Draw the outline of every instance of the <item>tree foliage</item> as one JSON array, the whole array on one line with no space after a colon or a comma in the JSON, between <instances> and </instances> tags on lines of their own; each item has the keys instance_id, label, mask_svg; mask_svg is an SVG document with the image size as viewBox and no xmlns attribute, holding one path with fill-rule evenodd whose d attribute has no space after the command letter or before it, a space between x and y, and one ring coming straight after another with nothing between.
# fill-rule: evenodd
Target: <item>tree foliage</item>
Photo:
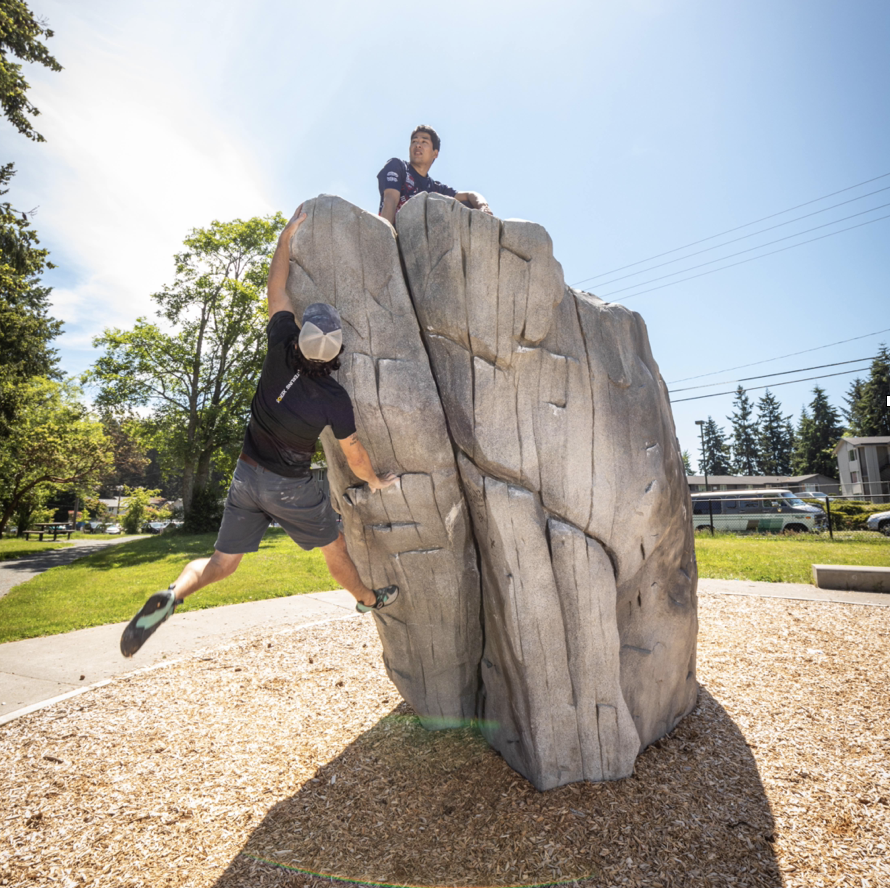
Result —
<instances>
[{"instance_id":1,"label":"tree foliage","mask_svg":"<svg viewBox=\"0 0 890 888\"><path fill-rule=\"evenodd\" d=\"M19 213L6 200L0 203L0 435L13 423L18 405L16 400L17 384L33 376L56 376L57 355L50 342L59 334L62 324L48 315L50 288L41 284L40 277L46 268L53 267L47 260L47 251L38 247L37 235L29 223L27 215ZM7 194L6 186L13 174L11 164L0 168L0 197Z\"/></svg>"},{"instance_id":2,"label":"tree foliage","mask_svg":"<svg viewBox=\"0 0 890 888\"><path fill-rule=\"evenodd\" d=\"M757 420L759 465L760 473L764 475L792 475L792 464L793 432L790 426L791 415L782 416L780 401L767 389L765 393L757 403L758 416Z\"/></svg>"},{"instance_id":3,"label":"tree foliage","mask_svg":"<svg viewBox=\"0 0 890 888\"><path fill-rule=\"evenodd\" d=\"M79 399L81 393L70 384L37 377L19 384L17 399L20 406L15 423L0 441L0 533L4 530L10 518L26 499L53 485L88 485L96 483L107 470L111 459L109 443L99 422L91 417Z\"/></svg>"},{"instance_id":4,"label":"tree foliage","mask_svg":"<svg viewBox=\"0 0 890 888\"><path fill-rule=\"evenodd\" d=\"M142 528L149 515L151 498L159 495L159 490L150 490L143 487L132 488L128 486L124 488L124 494L127 498L122 524L124 531L129 534L138 534Z\"/></svg>"},{"instance_id":5,"label":"tree foliage","mask_svg":"<svg viewBox=\"0 0 890 888\"><path fill-rule=\"evenodd\" d=\"M184 242L185 250L175 257L176 271L174 283L153 296L158 321L139 318L132 330L108 329L93 344L105 350L88 375L88 380L98 386L97 404L112 412L122 405L150 407L151 415L146 423L164 466L182 473L183 504L187 517L196 493L209 488L215 463L228 466L237 455L265 351L264 332L266 321L264 291L272 250L285 220L281 213L270 217L211 224L210 228L193 230Z\"/></svg>"},{"instance_id":6,"label":"tree foliage","mask_svg":"<svg viewBox=\"0 0 890 888\"><path fill-rule=\"evenodd\" d=\"M732 467L735 474L745 476L754 476L759 474L759 434L756 420L753 417L753 409L745 389L740 385L735 394L735 410L728 418L732 425Z\"/></svg>"},{"instance_id":7,"label":"tree foliage","mask_svg":"<svg viewBox=\"0 0 890 888\"><path fill-rule=\"evenodd\" d=\"M43 43L42 38L51 38L53 33L44 22L36 19L27 4L19 0L0 0L0 107L7 120L22 134L35 141L44 141L43 137L34 130L30 117L36 117L40 113L27 96L29 85L24 77L21 64L12 61L11 56L25 62L37 63L57 72L63 69Z\"/></svg>"},{"instance_id":8,"label":"tree foliage","mask_svg":"<svg viewBox=\"0 0 890 888\"><path fill-rule=\"evenodd\" d=\"M732 471L730 460L730 451L723 428L717 426L716 421L709 416L703 427L704 449L700 463L701 472L710 476L731 475Z\"/></svg>"},{"instance_id":9,"label":"tree foliage","mask_svg":"<svg viewBox=\"0 0 890 888\"><path fill-rule=\"evenodd\" d=\"M814 474L818 473L834 479L837 475L837 464L833 449L843 432L843 427L840 423L838 411L830 405L824 390L816 385L813 390L814 397L808 408L801 411L792 458L793 473L797 475Z\"/></svg>"},{"instance_id":10,"label":"tree foliage","mask_svg":"<svg viewBox=\"0 0 890 888\"><path fill-rule=\"evenodd\" d=\"M847 401L850 406L847 414L849 431L855 436L868 437L890 435L890 410L887 400L890 395L890 352L883 343L871 365L868 379L863 382L856 380L848 393Z\"/></svg>"}]
</instances>

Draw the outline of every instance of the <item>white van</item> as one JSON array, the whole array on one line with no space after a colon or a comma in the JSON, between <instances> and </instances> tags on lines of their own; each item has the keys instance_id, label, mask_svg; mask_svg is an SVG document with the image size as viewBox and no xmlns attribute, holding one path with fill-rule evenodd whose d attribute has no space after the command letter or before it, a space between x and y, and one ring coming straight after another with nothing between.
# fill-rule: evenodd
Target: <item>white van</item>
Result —
<instances>
[{"instance_id":1,"label":"white van","mask_svg":"<svg viewBox=\"0 0 890 888\"><path fill-rule=\"evenodd\" d=\"M820 530L827 526L826 513L821 509L803 502L797 495L788 490L770 488L738 491L714 491L691 494L693 510L692 520L695 530L710 529L712 515L714 531L801 532Z\"/></svg>"}]
</instances>

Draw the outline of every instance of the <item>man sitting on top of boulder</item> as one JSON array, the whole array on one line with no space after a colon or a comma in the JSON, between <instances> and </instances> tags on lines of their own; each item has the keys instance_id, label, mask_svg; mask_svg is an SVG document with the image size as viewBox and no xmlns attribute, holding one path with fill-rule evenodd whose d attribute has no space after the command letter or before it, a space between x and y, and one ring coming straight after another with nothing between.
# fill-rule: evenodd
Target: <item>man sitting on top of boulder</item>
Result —
<instances>
[{"instance_id":1,"label":"man sitting on top of boulder","mask_svg":"<svg viewBox=\"0 0 890 888\"><path fill-rule=\"evenodd\" d=\"M428 177L428 173L439 153L440 139L434 128L419 124L412 133L409 149L409 160L405 161L395 158L390 159L378 174L378 183L381 199L379 213L393 225L398 211L408 199L419 193L428 192L446 195L489 214L491 210L481 194L471 191L460 192Z\"/></svg>"}]
</instances>

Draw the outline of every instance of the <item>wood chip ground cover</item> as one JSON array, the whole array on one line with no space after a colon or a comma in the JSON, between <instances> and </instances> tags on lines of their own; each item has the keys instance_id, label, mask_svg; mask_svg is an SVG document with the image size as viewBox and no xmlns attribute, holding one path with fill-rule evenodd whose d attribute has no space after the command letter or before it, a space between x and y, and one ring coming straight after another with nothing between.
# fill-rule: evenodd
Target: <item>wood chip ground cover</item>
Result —
<instances>
[{"instance_id":1,"label":"wood chip ground cover","mask_svg":"<svg viewBox=\"0 0 890 888\"><path fill-rule=\"evenodd\" d=\"M233 644L122 680L0 727L0 773L5 801L0 812L0 886L196 886L286 888L330 884L331 878L402 885L500 886L568 882L589 886L765 886L877 888L890 885L890 738L887 676L890 672L890 612L885 608L707 595L700 601L699 706L674 732L640 755L633 778L608 784L576 784L541 794L506 766L472 728L432 733L423 730L382 670L380 645L370 619L352 619L293 631L253 633Z\"/></svg>"}]
</instances>

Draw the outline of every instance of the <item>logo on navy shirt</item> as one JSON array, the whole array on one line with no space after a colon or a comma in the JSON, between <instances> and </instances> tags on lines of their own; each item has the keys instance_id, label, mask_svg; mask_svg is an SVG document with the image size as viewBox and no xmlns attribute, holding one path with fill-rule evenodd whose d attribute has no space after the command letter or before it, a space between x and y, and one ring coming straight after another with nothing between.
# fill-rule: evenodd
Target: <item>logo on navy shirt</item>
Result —
<instances>
[{"instance_id":1,"label":"logo on navy shirt","mask_svg":"<svg viewBox=\"0 0 890 888\"><path fill-rule=\"evenodd\" d=\"M297 372L290 381L289 381L276 400L277 404L281 402L289 390L293 385L300 377L300 372Z\"/></svg>"}]
</instances>

